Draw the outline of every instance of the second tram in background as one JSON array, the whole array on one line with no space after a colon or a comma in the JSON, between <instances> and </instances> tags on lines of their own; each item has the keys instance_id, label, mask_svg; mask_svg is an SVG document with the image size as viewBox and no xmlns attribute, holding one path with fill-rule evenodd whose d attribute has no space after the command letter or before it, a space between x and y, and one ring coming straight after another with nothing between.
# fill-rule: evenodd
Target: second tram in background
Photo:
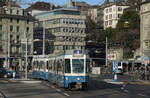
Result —
<instances>
[{"instance_id":1,"label":"second tram in background","mask_svg":"<svg viewBox=\"0 0 150 98\"><path fill-rule=\"evenodd\" d=\"M37 56L33 58L33 72L32 74L33 78L37 78L47 80L53 83L56 83L58 86L66 88L73 88L84 89L88 87L88 83L89 77L88 75L89 67L87 56L80 50L75 50L70 53L62 54L64 55L59 55L48 57L43 57Z\"/></svg>"}]
</instances>

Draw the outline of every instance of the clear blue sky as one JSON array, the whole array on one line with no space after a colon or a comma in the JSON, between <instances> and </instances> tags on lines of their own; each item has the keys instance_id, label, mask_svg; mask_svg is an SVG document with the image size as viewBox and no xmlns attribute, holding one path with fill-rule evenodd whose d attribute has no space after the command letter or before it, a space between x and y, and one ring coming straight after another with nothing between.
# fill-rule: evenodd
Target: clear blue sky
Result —
<instances>
[{"instance_id":1,"label":"clear blue sky","mask_svg":"<svg viewBox=\"0 0 150 98\"><path fill-rule=\"evenodd\" d=\"M41 0L39 1L43 1L52 3L57 6L58 5L63 5L67 4L67 1L69 0ZM71 0L74 1L82 1L86 2L91 5L103 4L102 3L106 0ZM33 3L37 2L38 1L40 0L25 0L25 2L30 1ZM21 7L26 8L27 8L27 5L25 6L25 5ZM109 0L112 1L114 0Z\"/></svg>"},{"instance_id":2,"label":"clear blue sky","mask_svg":"<svg viewBox=\"0 0 150 98\"><path fill-rule=\"evenodd\" d=\"M71 0L74 1L82 1L86 2L91 5L94 5L103 3L105 0ZM51 2L52 3L56 5L62 5L66 4L68 0L40 0L41 1ZM39 0L29 0L27 1L30 1L35 2Z\"/></svg>"}]
</instances>

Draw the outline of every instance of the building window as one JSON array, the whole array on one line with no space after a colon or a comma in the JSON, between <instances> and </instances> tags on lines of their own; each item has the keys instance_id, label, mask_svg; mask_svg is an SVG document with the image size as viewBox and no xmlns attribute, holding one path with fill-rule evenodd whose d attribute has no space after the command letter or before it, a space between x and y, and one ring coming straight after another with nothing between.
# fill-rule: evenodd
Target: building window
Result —
<instances>
[{"instance_id":1,"label":"building window","mask_svg":"<svg viewBox=\"0 0 150 98\"><path fill-rule=\"evenodd\" d=\"M109 25L112 25L112 20L110 20L109 23Z\"/></svg>"},{"instance_id":2,"label":"building window","mask_svg":"<svg viewBox=\"0 0 150 98\"><path fill-rule=\"evenodd\" d=\"M0 23L2 20L2 18L0 18Z\"/></svg>"},{"instance_id":3,"label":"building window","mask_svg":"<svg viewBox=\"0 0 150 98\"><path fill-rule=\"evenodd\" d=\"M29 20L27 20L27 24L29 24Z\"/></svg>"},{"instance_id":4,"label":"building window","mask_svg":"<svg viewBox=\"0 0 150 98\"><path fill-rule=\"evenodd\" d=\"M29 27L27 27L26 30L26 32L29 32Z\"/></svg>"},{"instance_id":5,"label":"building window","mask_svg":"<svg viewBox=\"0 0 150 98\"><path fill-rule=\"evenodd\" d=\"M17 19L17 23L19 23L19 19Z\"/></svg>"},{"instance_id":6,"label":"building window","mask_svg":"<svg viewBox=\"0 0 150 98\"><path fill-rule=\"evenodd\" d=\"M108 20L108 15L106 15L106 20Z\"/></svg>"},{"instance_id":7,"label":"building window","mask_svg":"<svg viewBox=\"0 0 150 98\"><path fill-rule=\"evenodd\" d=\"M19 41L19 35L16 36L17 42Z\"/></svg>"},{"instance_id":8,"label":"building window","mask_svg":"<svg viewBox=\"0 0 150 98\"><path fill-rule=\"evenodd\" d=\"M112 12L112 8L109 8L109 12Z\"/></svg>"},{"instance_id":9,"label":"building window","mask_svg":"<svg viewBox=\"0 0 150 98\"><path fill-rule=\"evenodd\" d=\"M121 18L121 14L118 14L118 18Z\"/></svg>"},{"instance_id":10,"label":"building window","mask_svg":"<svg viewBox=\"0 0 150 98\"><path fill-rule=\"evenodd\" d=\"M11 33L13 30L13 26L11 24L10 29Z\"/></svg>"},{"instance_id":11,"label":"building window","mask_svg":"<svg viewBox=\"0 0 150 98\"><path fill-rule=\"evenodd\" d=\"M0 31L2 31L2 25L0 25Z\"/></svg>"},{"instance_id":12,"label":"building window","mask_svg":"<svg viewBox=\"0 0 150 98\"><path fill-rule=\"evenodd\" d=\"M17 10L16 14L18 15L19 14L19 10Z\"/></svg>"},{"instance_id":13,"label":"building window","mask_svg":"<svg viewBox=\"0 0 150 98\"><path fill-rule=\"evenodd\" d=\"M122 11L122 7L118 7L118 11Z\"/></svg>"},{"instance_id":14,"label":"building window","mask_svg":"<svg viewBox=\"0 0 150 98\"><path fill-rule=\"evenodd\" d=\"M19 26L16 27L17 32L19 32Z\"/></svg>"},{"instance_id":15,"label":"building window","mask_svg":"<svg viewBox=\"0 0 150 98\"><path fill-rule=\"evenodd\" d=\"M12 20L14 19L10 18L10 22L14 21Z\"/></svg>"},{"instance_id":16,"label":"building window","mask_svg":"<svg viewBox=\"0 0 150 98\"><path fill-rule=\"evenodd\" d=\"M106 13L108 13L108 9L106 9Z\"/></svg>"},{"instance_id":17,"label":"building window","mask_svg":"<svg viewBox=\"0 0 150 98\"><path fill-rule=\"evenodd\" d=\"M13 12L12 8L11 10L10 8L10 14L14 13Z\"/></svg>"},{"instance_id":18,"label":"building window","mask_svg":"<svg viewBox=\"0 0 150 98\"><path fill-rule=\"evenodd\" d=\"M112 19L112 14L110 14L109 17L109 19Z\"/></svg>"},{"instance_id":19,"label":"building window","mask_svg":"<svg viewBox=\"0 0 150 98\"><path fill-rule=\"evenodd\" d=\"M105 21L105 26L108 26L108 21Z\"/></svg>"}]
</instances>

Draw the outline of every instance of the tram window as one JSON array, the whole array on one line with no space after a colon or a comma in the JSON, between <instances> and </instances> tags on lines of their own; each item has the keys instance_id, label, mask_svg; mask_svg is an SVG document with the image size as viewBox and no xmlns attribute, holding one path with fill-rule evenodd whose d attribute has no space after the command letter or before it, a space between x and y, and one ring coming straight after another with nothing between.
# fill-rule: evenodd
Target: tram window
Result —
<instances>
[{"instance_id":1,"label":"tram window","mask_svg":"<svg viewBox=\"0 0 150 98\"><path fill-rule=\"evenodd\" d=\"M46 69L48 69L49 62L47 60Z\"/></svg>"},{"instance_id":2,"label":"tram window","mask_svg":"<svg viewBox=\"0 0 150 98\"><path fill-rule=\"evenodd\" d=\"M54 60L50 60L49 65L49 70L52 71L53 61Z\"/></svg>"},{"instance_id":3,"label":"tram window","mask_svg":"<svg viewBox=\"0 0 150 98\"><path fill-rule=\"evenodd\" d=\"M83 73L84 71L84 60L82 59L73 59L72 62L73 73Z\"/></svg>"},{"instance_id":4,"label":"tram window","mask_svg":"<svg viewBox=\"0 0 150 98\"><path fill-rule=\"evenodd\" d=\"M65 73L71 73L71 68L70 63L70 59L65 59Z\"/></svg>"},{"instance_id":5,"label":"tram window","mask_svg":"<svg viewBox=\"0 0 150 98\"><path fill-rule=\"evenodd\" d=\"M90 66L89 68L90 65L90 60L89 62L87 58L86 63L86 73L90 72L89 71Z\"/></svg>"}]
</instances>

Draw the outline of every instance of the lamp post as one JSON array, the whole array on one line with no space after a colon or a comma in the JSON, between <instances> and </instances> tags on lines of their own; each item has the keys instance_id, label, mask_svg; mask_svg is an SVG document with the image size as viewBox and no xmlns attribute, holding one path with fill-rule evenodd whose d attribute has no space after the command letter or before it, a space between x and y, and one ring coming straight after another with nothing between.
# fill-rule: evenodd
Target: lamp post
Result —
<instances>
[{"instance_id":1,"label":"lamp post","mask_svg":"<svg viewBox=\"0 0 150 98\"><path fill-rule=\"evenodd\" d=\"M7 23L7 28L8 40L8 59L7 57L8 62L7 65L8 63L7 68L11 67L10 66L10 32L8 32L8 21Z\"/></svg>"},{"instance_id":2,"label":"lamp post","mask_svg":"<svg viewBox=\"0 0 150 98\"><path fill-rule=\"evenodd\" d=\"M43 21L43 56L45 56L45 21Z\"/></svg>"},{"instance_id":3,"label":"lamp post","mask_svg":"<svg viewBox=\"0 0 150 98\"><path fill-rule=\"evenodd\" d=\"M108 58L107 60L108 54L108 40L106 36L106 55L105 66L108 66Z\"/></svg>"},{"instance_id":4,"label":"lamp post","mask_svg":"<svg viewBox=\"0 0 150 98\"><path fill-rule=\"evenodd\" d=\"M26 59L25 66L26 64L25 69L26 69L25 72L25 78L27 81L27 72L28 60L28 53L27 55L28 49L28 41L26 31L25 29L24 33L24 37L26 44L26 52L25 57L26 57L25 61Z\"/></svg>"}]
</instances>

